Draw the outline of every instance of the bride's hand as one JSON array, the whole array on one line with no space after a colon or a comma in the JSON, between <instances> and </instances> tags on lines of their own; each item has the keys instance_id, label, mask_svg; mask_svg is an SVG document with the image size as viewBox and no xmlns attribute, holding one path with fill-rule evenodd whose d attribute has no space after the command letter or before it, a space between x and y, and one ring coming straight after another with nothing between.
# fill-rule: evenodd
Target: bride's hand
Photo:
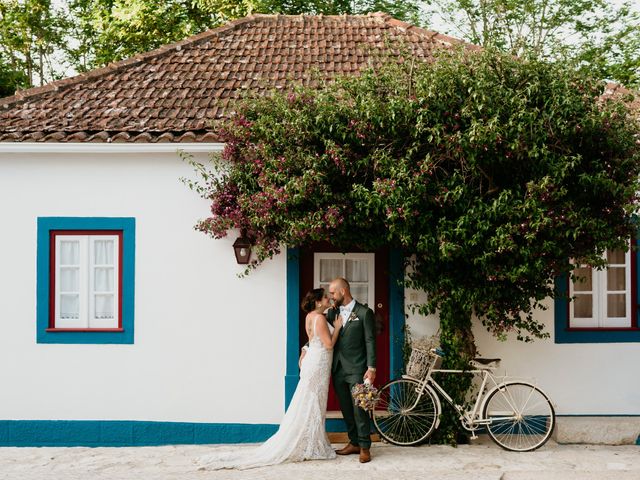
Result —
<instances>
[{"instance_id":1,"label":"bride's hand","mask_svg":"<svg viewBox=\"0 0 640 480\"><path fill-rule=\"evenodd\" d=\"M343 319L341 315L339 315L334 322L334 328L338 329L342 327L343 325Z\"/></svg>"}]
</instances>

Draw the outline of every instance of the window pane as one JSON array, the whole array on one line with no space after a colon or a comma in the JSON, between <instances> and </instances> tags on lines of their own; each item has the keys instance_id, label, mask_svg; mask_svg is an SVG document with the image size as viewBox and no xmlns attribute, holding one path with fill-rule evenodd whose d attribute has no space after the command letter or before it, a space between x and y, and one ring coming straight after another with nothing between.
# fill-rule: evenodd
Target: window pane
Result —
<instances>
[{"instance_id":1,"label":"window pane","mask_svg":"<svg viewBox=\"0 0 640 480\"><path fill-rule=\"evenodd\" d=\"M114 302L114 295L103 295L95 295L95 300L94 305L95 307L94 318L99 319L107 319L114 318L114 310L113 306Z\"/></svg>"},{"instance_id":2,"label":"window pane","mask_svg":"<svg viewBox=\"0 0 640 480\"><path fill-rule=\"evenodd\" d=\"M607 297L607 317L626 317L626 294L608 294Z\"/></svg>"},{"instance_id":3,"label":"window pane","mask_svg":"<svg viewBox=\"0 0 640 480\"><path fill-rule=\"evenodd\" d=\"M96 240L94 244L94 264L99 265L114 265L114 250L115 242L112 240Z\"/></svg>"},{"instance_id":4,"label":"window pane","mask_svg":"<svg viewBox=\"0 0 640 480\"><path fill-rule=\"evenodd\" d=\"M369 303L368 294L368 285L364 284L365 285L358 285L350 284L352 296L361 303Z\"/></svg>"},{"instance_id":5,"label":"window pane","mask_svg":"<svg viewBox=\"0 0 640 480\"><path fill-rule=\"evenodd\" d=\"M368 261L364 260L356 260L346 259L345 272L346 279L350 282L368 282Z\"/></svg>"},{"instance_id":6,"label":"window pane","mask_svg":"<svg viewBox=\"0 0 640 480\"><path fill-rule=\"evenodd\" d=\"M343 275L343 259L320 259L320 282L330 282L336 278Z\"/></svg>"},{"instance_id":7,"label":"window pane","mask_svg":"<svg viewBox=\"0 0 640 480\"><path fill-rule=\"evenodd\" d=\"M625 264L625 252L622 250L613 250L611 251L607 251L607 262L610 264Z\"/></svg>"},{"instance_id":8,"label":"window pane","mask_svg":"<svg viewBox=\"0 0 640 480\"><path fill-rule=\"evenodd\" d=\"M591 294L581 294L575 296L574 303L574 318L592 318L593 314L593 303Z\"/></svg>"},{"instance_id":9,"label":"window pane","mask_svg":"<svg viewBox=\"0 0 640 480\"><path fill-rule=\"evenodd\" d=\"M590 267L581 267L574 270L574 275L577 277L574 282L574 291L592 291L592 278L593 272Z\"/></svg>"},{"instance_id":10,"label":"window pane","mask_svg":"<svg viewBox=\"0 0 640 480\"><path fill-rule=\"evenodd\" d=\"M79 319L79 294L61 294L60 297L60 319Z\"/></svg>"},{"instance_id":11,"label":"window pane","mask_svg":"<svg viewBox=\"0 0 640 480\"><path fill-rule=\"evenodd\" d=\"M109 267L99 267L95 268L94 283L94 292L114 292L114 269Z\"/></svg>"},{"instance_id":12,"label":"window pane","mask_svg":"<svg viewBox=\"0 0 640 480\"><path fill-rule=\"evenodd\" d=\"M60 292L79 292L79 276L80 272L79 268L74 267L70 268L69 267L65 267L60 269Z\"/></svg>"},{"instance_id":13,"label":"window pane","mask_svg":"<svg viewBox=\"0 0 640 480\"><path fill-rule=\"evenodd\" d=\"M625 290L626 288L625 267L611 267L607 269L607 288L609 291L614 290Z\"/></svg>"},{"instance_id":14,"label":"window pane","mask_svg":"<svg viewBox=\"0 0 640 480\"><path fill-rule=\"evenodd\" d=\"M79 265L79 256L80 242L77 240L64 240L60 242L60 246L59 259L60 265Z\"/></svg>"}]
</instances>

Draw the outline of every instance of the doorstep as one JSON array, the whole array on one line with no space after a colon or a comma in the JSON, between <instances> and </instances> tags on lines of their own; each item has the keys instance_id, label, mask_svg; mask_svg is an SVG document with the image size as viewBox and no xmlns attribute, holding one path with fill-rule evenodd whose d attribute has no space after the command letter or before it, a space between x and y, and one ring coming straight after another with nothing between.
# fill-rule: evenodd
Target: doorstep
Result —
<instances>
[{"instance_id":1,"label":"doorstep","mask_svg":"<svg viewBox=\"0 0 640 480\"><path fill-rule=\"evenodd\" d=\"M349 442L347 432L328 432L328 437L331 444L336 443L338 444L343 443L345 444ZM326 415L326 419L342 419L343 417L341 411L328 411ZM371 438L372 442L380 442L380 436L376 433L372 433Z\"/></svg>"}]
</instances>

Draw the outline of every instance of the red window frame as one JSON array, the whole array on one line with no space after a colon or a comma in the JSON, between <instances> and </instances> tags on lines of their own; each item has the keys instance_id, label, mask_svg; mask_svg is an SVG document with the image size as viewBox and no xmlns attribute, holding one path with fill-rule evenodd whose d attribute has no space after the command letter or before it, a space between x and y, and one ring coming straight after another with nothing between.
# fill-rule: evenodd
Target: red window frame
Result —
<instances>
[{"instance_id":1,"label":"red window frame","mask_svg":"<svg viewBox=\"0 0 640 480\"><path fill-rule=\"evenodd\" d=\"M49 326L45 331L50 332L123 332L122 321L123 271L123 230L50 230L49 246L50 252L49 277ZM90 236L113 235L118 236L118 303L117 307L118 317L118 328L55 328L55 292L56 288L55 279L56 251L56 237L60 235L71 236Z\"/></svg>"}]
</instances>

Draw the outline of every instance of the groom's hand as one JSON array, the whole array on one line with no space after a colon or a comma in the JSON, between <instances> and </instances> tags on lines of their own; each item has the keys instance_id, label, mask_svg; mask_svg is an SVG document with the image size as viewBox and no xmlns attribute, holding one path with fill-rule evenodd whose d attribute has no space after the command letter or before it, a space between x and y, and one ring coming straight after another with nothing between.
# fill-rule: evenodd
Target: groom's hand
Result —
<instances>
[{"instance_id":1,"label":"groom's hand","mask_svg":"<svg viewBox=\"0 0 640 480\"><path fill-rule=\"evenodd\" d=\"M363 379L366 380L368 379L371 385L373 385L375 380L376 374L376 370L372 368L368 368L368 370L366 371Z\"/></svg>"}]
</instances>

